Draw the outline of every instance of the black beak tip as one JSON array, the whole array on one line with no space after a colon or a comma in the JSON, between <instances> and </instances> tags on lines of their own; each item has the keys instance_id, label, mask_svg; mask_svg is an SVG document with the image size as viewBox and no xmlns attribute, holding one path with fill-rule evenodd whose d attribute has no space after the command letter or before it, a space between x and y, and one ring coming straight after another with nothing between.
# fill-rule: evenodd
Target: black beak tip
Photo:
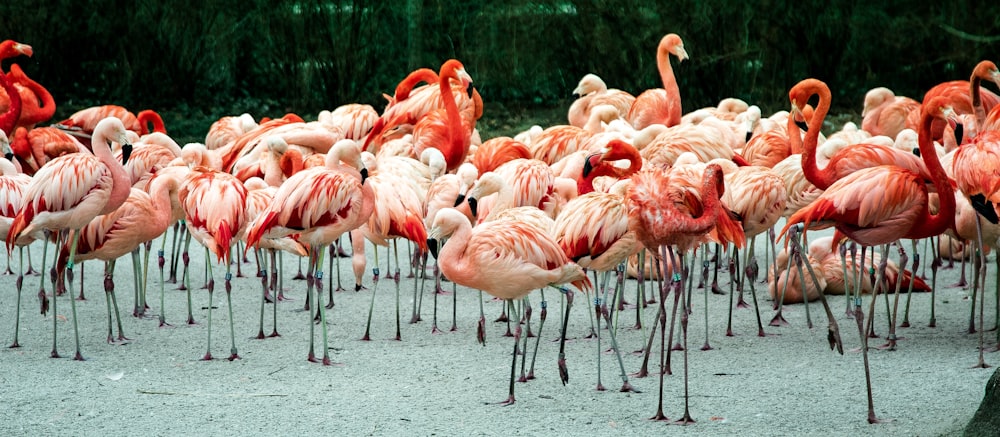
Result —
<instances>
[{"instance_id":1,"label":"black beak tip","mask_svg":"<svg viewBox=\"0 0 1000 437\"><path fill-rule=\"evenodd\" d=\"M15 155L11 152L8 152L4 154L4 156L7 160L12 161L14 156Z\"/></svg>"},{"instance_id":2,"label":"black beak tip","mask_svg":"<svg viewBox=\"0 0 1000 437\"><path fill-rule=\"evenodd\" d=\"M753 132L748 130L746 133L745 140L745 142L749 142L751 139L753 135Z\"/></svg>"},{"instance_id":3,"label":"black beak tip","mask_svg":"<svg viewBox=\"0 0 1000 437\"><path fill-rule=\"evenodd\" d=\"M122 145L122 164L128 163L127 162L132 152L133 148L132 144L126 143Z\"/></svg>"},{"instance_id":4,"label":"black beak tip","mask_svg":"<svg viewBox=\"0 0 1000 437\"><path fill-rule=\"evenodd\" d=\"M964 128L963 124L959 123L960 124L956 124L956 126L954 129L954 133L956 140L956 144L957 144L961 145L963 140L964 132Z\"/></svg>"},{"instance_id":5,"label":"black beak tip","mask_svg":"<svg viewBox=\"0 0 1000 437\"><path fill-rule=\"evenodd\" d=\"M473 216L477 216L478 207L478 203L476 199L471 197L467 199L467 200L470 207L470 210Z\"/></svg>"},{"instance_id":6,"label":"black beak tip","mask_svg":"<svg viewBox=\"0 0 1000 437\"><path fill-rule=\"evenodd\" d=\"M795 121L795 124L803 131L808 131L808 124L803 121Z\"/></svg>"},{"instance_id":7,"label":"black beak tip","mask_svg":"<svg viewBox=\"0 0 1000 437\"><path fill-rule=\"evenodd\" d=\"M461 203L465 201L465 195L463 194L459 194L457 197L455 202L453 206L456 207L457 207L462 204Z\"/></svg>"},{"instance_id":8,"label":"black beak tip","mask_svg":"<svg viewBox=\"0 0 1000 437\"><path fill-rule=\"evenodd\" d=\"M429 239L426 241L429 251L433 258L437 259L439 247L438 246L438 240L436 239Z\"/></svg>"},{"instance_id":9,"label":"black beak tip","mask_svg":"<svg viewBox=\"0 0 1000 437\"><path fill-rule=\"evenodd\" d=\"M362 168L360 171L362 184L368 178L369 174L368 169L366 168Z\"/></svg>"}]
</instances>

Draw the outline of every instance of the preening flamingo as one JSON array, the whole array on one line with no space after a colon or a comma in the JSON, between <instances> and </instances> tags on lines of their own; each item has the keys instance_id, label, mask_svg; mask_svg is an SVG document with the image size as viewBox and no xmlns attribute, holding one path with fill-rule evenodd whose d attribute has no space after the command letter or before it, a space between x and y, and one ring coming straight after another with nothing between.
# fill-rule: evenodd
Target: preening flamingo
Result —
<instances>
[{"instance_id":1,"label":"preening flamingo","mask_svg":"<svg viewBox=\"0 0 1000 437\"><path fill-rule=\"evenodd\" d=\"M659 166L648 165L631 177L632 183L626 195L629 219L629 229L635 231L638 239L646 248L657 255L665 273L673 266L682 265L682 260L675 262L672 255L675 249L682 254L702 243L708 241L710 232L715 234L720 243L731 243L742 248L745 237L741 226L721 203L721 197L724 192L724 177L720 165L710 164L705 167L700 185L695 189L672 171ZM675 294L673 312L676 316L677 305L683 293L680 287L682 277L675 272L672 282L665 281L660 293L661 362L658 408L653 420L667 420L662 408L663 392L663 365L666 319L664 303L669 287L675 287ZM694 422L689 413L687 397L687 348L685 343L685 414L680 420L683 424ZM686 338L688 311L682 311L681 325L685 342Z\"/></svg>"},{"instance_id":2,"label":"preening flamingo","mask_svg":"<svg viewBox=\"0 0 1000 437\"><path fill-rule=\"evenodd\" d=\"M21 96L22 104L22 111L16 126L31 129L37 124L49 121L55 113L56 107L53 96L47 89L26 75L19 65L13 63L7 77L16 87Z\"/></svg>"},{"instance_id":3,"label":"preening flamingo","mask_svg":"<svg viewBox=\"0 0 1000 437\"><path fill-rule=\"evenodd\" d=\"M38 230L57 231L59 235L56 248L62 244L64 231L78 231L98 215L110 213L123 204L128 197L131 185L121 163L113 158L109 144L112 140L121 143L123 152L122 160L127 163L132 146L126 141L126 131L120 120L110 117L100 121L94 131L95 142L92 153L75 153L56 158L44 165L34 176L25 191L24 204L15 217L7 236L8 256L12 251L14 245L20 235L30 235ZM72 275L79 232L73 232L73 238L65 265L68 281L72 284ZM78 324L75 308L75 299L70 297L73 312L76 347L74 359L83 360L79 345ZM52 357L58 357L54 322Z\"/></svg>"},{"instance_id":4,"label":"preening flamingo","mask_svg":"<svg viewBox=\"0 0 1000 437\"><path fill-rule=\"evenodd\" d=\"M428 236L428 245L431 253L437 257L444 276L458 284L485 291L493 296L507 301L512 312L515 311L514 300L523 298L533 290L549 286L570 283L582 291L591 289L591 283L579 266L568 259L553 239L532 226L518 221L504 220L483 223L473 228L465 216L451 209L445 209L438 212ZM516 329L508 398L502 404L514 403L514 377L521 329L519 323ZM561 344L560 349L560 373L564 384L568 380ZM438 239L448 238L438 253ZM567 290L568 304L572 304L572 292ZM565 324L561 341L565 341Z\"/></svg>"},{"instance_id":5,"label":"preening flamingo","mask_svg":"<svg viewBox=\"0 0 1000 437\"><path fill-rule=\"evenodd\" d=\"M190 235L206 248L206 256L210 251L219 262L226 265L225 288L229 313L231 348L230 361L240 358L237 351L231 299L231 283L230 262L232 246L247 226L246 213L246 203L247 191L243 184L232 175L204 167L195 167L183 182L178 193L178 198L185 213L185 223ZM207 350L202 360L212 360L211 347L211 327L214 290L214 274L210 274L207 286L209 294L207 336ZM211 261L206 259L209 269L211 269Z\"/></svg>"},{"instance_id":6,"label":"preening flamingo","mask_svg":"<svg viewBox=\"0 0 1000 437\"><path fill-rule=\"evenodd\" d=\"M662 124L668 126L674 126L680 123L682 112L679 88L670 63L670 55L677 56L679 63L688 58L688 54L681 39L678 35L672 33L664 36L659 43L656 57L663 88L647 90L637 96L628 113L628 119L635 129L642 129L652 124Z\"/></svg>"},{"instance_id":7,"label":"preening flamingo","mask_svg":"<svg viewBox=\"0 0 1000 437\"><path fill-rule=\"evenodd\" d=\"M860 244L867 246L885 245L902 238L919 239L937 235L954 226L955 202L953 195L939 196L940 206L937 214L931 214L928 207L928 188L921 174L905 168L891 165L883 165L853 172L834 182L811 204L790 217L781 234L797 223L803 223L806 229L835 226L838 231ZM931 140L931 127L933 119L954 120L954 113L946 98L938 97L923 105L919 136L919 145L921 156L932 179L934 189L939 193L950 193L951 187L948 177L941 165ZM870 386L867 352L867 336L863 327L864 313L856 306L855 315L862 341L868 391L868 419L872 424L879 421L875 415Z\"/></svg>"},{"instance_id":8,"label":"preening flamingo","mask_svg":"<svg viewBox=\"0 0 1000 437\"><path fill-rule=\"evenodd\" d=\"M311 295L313 286L317 287L316 304L320 315L323 343L323 365L330 365L325 316L325 308L322 302L322 263L323 249L337 239L344 233L356 229L368 220L374 208L374 194L370 186L364 183L368 173L361 160L360 151L355 142L338 142L326 156L326 165L302 170L283 182L275 194L273 202L250 226L247 232L247 247L257 247L259 240L266 237L273 238L295 234L299 234L298 241L307 246L310 259L307 277L307 293ZM309 310L310 340L308 360L315 363L313 317Z\"/></svg>"},{"instance_id":9,"label":"preening flamingo","mask_svg":"<svg viewBox=\"0 0 1000 437\"><path fill-rule=\"evenodd\" d=\"M6 91L7 95L9 96L6 108L3 113L0 113L0 130L4 135L5 140L9 140L9 136L13 136L16 125L22 109L22 100L15 87L10 82L8 78L0 70L0 88Z\"/></svg>"}]
</instances>

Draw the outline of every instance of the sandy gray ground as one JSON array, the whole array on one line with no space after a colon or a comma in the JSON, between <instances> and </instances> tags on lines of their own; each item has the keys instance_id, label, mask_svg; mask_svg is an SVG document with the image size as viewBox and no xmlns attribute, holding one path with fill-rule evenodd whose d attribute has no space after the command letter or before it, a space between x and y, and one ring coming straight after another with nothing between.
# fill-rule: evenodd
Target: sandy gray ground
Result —
<instances>
[{"instance_id":1,"label":"sandy gray ground","mask_svg":"<svg viewBox=\"0 0 1000 437\"><path fill-rule=\"evenodd\" d=\"M1 435L195 434L480 435L588 435L677 433L687 435L950 435L960 432L977 407L992 370L970 368L976 361L977 335L968 335L969 290L957 288L958 269L942 270L938 279L937 328L927 328L930 294L914 294L910 318L914 327L900 330L905 338L896 352L872 350L876 414L892 423L867 425L863 369L856 326L844 314L844 298L833 298L846 352L842 357L828 350L825 321L818 304L810 307L815 328L807 329L804 305L786 306L787 327L766 327L767 338L758 338L753 310L739 309L734 314L735 337L724 336L729 296L708 295L710 352L698 350L705 341L703 291L696 289L689 341L691 413L697 424L683 428L648 420L657 407L657 379L650 377L630 380L643 393L622 393L613 354L600 355L606 392L596 392L597 340L583 338L589 326L587 298L578 294L570 321L567 357L571 382L563 387L556 372L559 293L547 290L549 311L536 366L536 380L516 385L517 403L507 407L486 404L506 397L512 343L502 323L493 323L502 305L486 296L484 303L489 323L485 348L475 342L479 293L459 286L457 331L431 335L432 303L429 284L423 300L421 323L409 324L414 280L402 278L402 342L388 340L394 333L394 283L384 278L378 284L371 342L360 342L373 286L370 272L364 278L369 291L335 293L336 307L328 313L332 368L307 362L308 316L301 310L306 282L290 280L297 262L286 256L285 288L295 300L278 304L278 338L257 341L260 284L253 276L233 279L237 346L243 360L226 362L230 343L221 268L217 267L212 351L217 360L199 361L205 351L208 295L203 285L203 256L192 256L196 326L185 325L186 293L167 283L165 315L173 327L158 329L156 318L132 318L131 262L126 258L117 263L116 281L128 345L106 344L106 311L100 264L85 263L86 301L78 302L84 362L50 358L53 316L58 327L59 354L72 357L73 343L69 299L60 296L55 314L39 316L37 298L39 275L25 278L19 349L0 349ZM4 344L12 340L15 303L14 276L0 276L0 325ZM673 374L665 377L665 413L673 420L683 413L681 354L673 357ZM644 331L634 330L635 309L620 314L619 340L626 352L642 347ZM150 315L161 313L154 253L149 282ZM451 294L440 298L439 327L451 327ZM354 285L348 258L341 263L345 288ZM642 357L625 354L626 371L638 371ZM764 323L773 315L768 301L762 297ZM271 332L271 304L266 305L266 332ZM647 328L656 308L651 305L643 314ZM877 332L885 335L885 318L878 318ZM629 281L627 299L633 301L635 281ZM986 361L996 366L1000 356L988 353ZM532 294L537 324L539 295ZM33 259L37 267L41 252L36 244ZM987 315L993 314L994 298L989 297ZM253 273L254 264L244 264L244 274Z\"/></svg>"}]
</instances>

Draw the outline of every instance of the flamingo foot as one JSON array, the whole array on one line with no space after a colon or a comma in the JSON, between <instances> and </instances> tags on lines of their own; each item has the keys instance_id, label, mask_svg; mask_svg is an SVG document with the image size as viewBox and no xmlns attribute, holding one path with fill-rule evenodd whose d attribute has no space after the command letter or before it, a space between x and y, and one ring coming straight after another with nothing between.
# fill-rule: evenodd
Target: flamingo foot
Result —
<instances>
[{"instance_id":1,"label":"flamingo foot","mask_svg":"<svg viewBox=\"0 0 1000 437\"><path fill-rule=\"evenodd\" d=\"M717 285L719 284L712 284L711 289L712 294L721 295L725 295L725 292Z\"/></svg>"},{"instance_id":2,"label":"flamingo foot","mask_svg":"<svg viewBox=\"0 0 1000 437\"><path fill-rule=\"evenodd\" d=\"M705 351L712 350L715 349L706 341L700 349L701 351Z\"/></svg>"},{"instance_id":3,"label":"flamingo foot","mask_svg":"<svg viewBox=\"0 0 1000 437\"><path fill-rule=\"evenodd\" d=\"M619 391L620 392L624 392L641 393L641 391L637 389L628 382L627 381L623 383L623 384Z\"/></svg>"},{"instance_id":4,"label":"flamingo foot","mask_svg":"<svg viewBox=\"0 0 1000 437\"><path fill-rule=\"evenodd\" d=\"M272 333L268 335L269 338L280 337L280 334L275 330L272 331Z\"/></svg>"},{"instance_id":5,"label":"flamingo foot","mask_svg":"<svg viewBox=\"0 0 1000 437\"><path fill-rule=\"evenodd\" d=\"M17 340L14 340L11 345L8 346L8 348L19 348L21 347Z\"/></svg>"},{"instance_id":6,"label":"flamingo foot","mask_svg":"<svg viewBox=\"0 0 1000 437\"><path fill-rule=\"evenodd\" d=\"M264 333L262 329L258 332L258 334L249 338L253 339L261 340L267 338Z\"/></svg>"},{"instance_id":7,"label":"flamingo foot","mask_svg":"<svg viewBox=\"0 0 1000 437\"><path fill-rule=\"evenodd\" d=\"M769 322L769 326L789 326L789 324L784 318L780 311L772 318L773 319Z\"/></svg>"},{"instance_id":8,"label":"flamingo foot","mask_svg":"<svg viewBox=\"0 0 1000 437\"><path fill-rule=\"evenodd\" d=\"M442 332L435 324L432 328L431 333L435 335L439 334L443 334L443 330Z\"/></svg>"},{"instance_id":9,"label":"flamingo foot","mask_svg":"<svg viewBox=\"0 0 1000 437\"><path fill-rule=\"evenodd\" d=\"M690 415L688 412L685 412L684 416L673 423L675 425L687 426L688 425L695 424L696 422Z\"/></svg>"},{"instance_id":10,"label":"flamingo foot","mask_svg":"<svg viewBox=\"0 0 1000 437\"><path fill-rule=\"evenodd\" d=\"M869 411L868 419L867 419L869 424L890 423L894 421L894 419L880 419L876 417L873 411L871 411L870 413Z\"/></svg>"},{"instance_id":11,"label":"flamingo foot","mask_svg":"<svg viewBox=\"0 0 1000 437\"><path fill-rule=\"evenodd\" d=\"M648 368L644 367L642 367L639 371L631 374L629 376L636 378L644 378L649 376Z\"/></svg>"},{"instance_id":12,"label":"flamingo foot","mask_svg":"<svg viewBox=\"0 0 1000 437\"><path fill-rule=\"evenodd\" d=\"M309 362L316 363L320 362L317 360L313 351L310 351L307 357L307 361Z\"/></svg>"},{"instance_id":13,"label":"flamingo foot","mask_svg":"<svg viewBox=\"0 0 1000 437\"><path fill-rule=\"evenodd\" d=\"M563 385L565 385L569 381L568 370L564 356L558 359L558 365L559 375Z\"/></svg>"},{"instance_id":14,"label":"flamingo foot","mask_svg":"<svg viewBox=\"0 0 1000 437\"><path fill-rule=\"evenodd\" d=\"M509 406L514 404L515 403L515 399L513 395L511 395L505 400L493 403L491 404L495 405L504 406ZM492 403L487 403L488 405Z\"/></svg>"},{"instance_id":15,"label":"flamingo foot","mask_svg":"<svg viewBox=\"0 0 1000 437\"><path fill-rule=\"evenodd\" d=\"M80 352L81 351L76 351L76 352L73 359L75 361L86 361L85 359Z\"/></svg>"},{"instance_id":16,"label":"flamingo foot","mask_svg":"<svg viewBox=\"0 0 1000 437\"><path fill-rule=\"evenodd\" d=\"M663 414L662 410L658 410L656 414L648 420L657 421L667 421L670 419L664 414Z\"/></svg>"},{"instance_id":17,"label":"flamingo foot","mask_svg":"<svg viewBox=\"0 0 1000 437\"><path fill-rule=\"evenodd\" d=\"M485 326L485 318L481 316L477 324L477 340L481 345L485 346L486 331Z\"/></svg>"},{"instance_id":18,"label":"flamingo foot","mask_svg":"<svg viewBox=\"0 0 1000 437\"><path fill-rule=\"evenodd\" d=\"M235 351L231 353L231 354L228 358L227 357L228 361L232 361L241 359L241 358Z\"/></svg>"},{"instance_id":19,"label":"flamingo foot","mask_svg":"<svg viewBox=\"0 0 1000 437\"><path fill-rule=\"evenodd\" d=\"M606 391L606 389L599 381L596 387L596 391Z\"/></svg>"},{"instance_id":20,"label":"flamingo foot","mask_svg":"<svg viewBox=\"0 0 1000 437\"><path fill-rule=\"evenodd\" d=\"M50 354L50 358L54 358L59 359L57 358L62 358L60 354L55 350L52 350Z\"/></svg>"},{"instance_id":21,"label":"flamingo foot","mask_svg":"<svg viewBox=\"0 0 1000 437\"><path fill-rule=\"evenodd\" d=\"M210 352L206 352L206 353L201 359L201 361L209 361L213 360L213 357L211 353Z\"/></svg>"},{"instance_id":22,"label":"flamingo foot","mask_svg":"<svg viewBox=\"0 0 1000 437\"><path fill-rule=\"evenodd\" d=\"M331 309L335 307L335 303L332 301L330 302L324 306L327 309Z\"/></svg>"}]
</instances>

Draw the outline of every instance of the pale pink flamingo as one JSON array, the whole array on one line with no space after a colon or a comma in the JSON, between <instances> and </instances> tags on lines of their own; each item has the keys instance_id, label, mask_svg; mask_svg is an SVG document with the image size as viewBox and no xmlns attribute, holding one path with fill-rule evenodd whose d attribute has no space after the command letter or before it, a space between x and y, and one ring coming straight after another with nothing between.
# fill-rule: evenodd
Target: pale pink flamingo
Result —
<instances>
[{"instance_id":1,"label":"pale pink flamingo","mask_svg":"<svg viewBox=\"0 0 1000 437\"><path fill-rule=\"evenodd\" d=\"M630 256L639 252L643 248L636 238L635 232L629 229L628 214L624 199L627 182L621 181L613 186L612 191L607 193L595 191L587 193L567 202L556 218L553 236L560 247L567 256L582 267L606 274L621 265ZM609 328L620 367L623 384L620 391L633 391L621 362L620 354L614 336L614 328ZM607 309L598 304L594 314L599 315L597 328L598 340L600 339L600 320L605 314L610 325L610 315L606 313ZM598 390L604 390L600 377L600 356L603 352L598 341ZM625 291L616 286L613 305L617 305L617 295ZM607 289L602 287L604 294L603 299L607 306Z\"/></svg>"},{"instance_id":2,"label":"pale pink flamingo","mask_svg":"<svg viewBox=\"0 0 1000 437\"><path fill-rule=\"evenodd\" d=\"M648 165L631 177L632 182L626 195L630 229L636 232L637 239L650 251L659 251L658 256L665 272L673 265L683 265L673 261L674 249L682 254L702 243L710 241L709 233L713 233L721 244L730 242L741 248L746 238L741 227L722 204L720 199L724 191L724 176L718 164L709 164L705 169L700 184L695 188L676 172L657 166ZM661 343L659 401L654 420L666 420L662 407L665 340L666 314L664 303L669 287L676 287L673 312L675 316L679 299L682 295L680 274L675 273L672 283L665 281L660 293L660 311ZM692 423L687 400L687 348L685 343L685 411L680 423ZM682 311L681 325L684 339L686 344L688 311Z\"/></svg>"},{"instance_id":3,"label":"pale pink flamingo","mask_svg":"<svg viewBox=\"0 0 1000 437\"><path fill-rule=\"evenodd\" d=\"M246 203L247 191L243 184L230 174L203 167L195 167L183 182L178 193L178 198L185 213L185 224L190 235L206 248L206 258L210 251L219 262L226 265L225 288L229 313L231 348L230 361L240 358L237 351L231 299L231 283L230 262L232 245L247 225L246 212ZM207 336L207 348L202 360L212 360L211 345L212 310L214 291L214 275L210 272L207 287L209 294ZM211 260L207 258L208 268L211 269Z\"/></svg>"},{"instance_id":4,"label":"pale pink flamingo","mask_svg":"<svg viewBox=\"0 0 1000 437\"><path fill-rule=\"evenodd\" d=\"M219 149L226 145L234 142L241 136L257 128L258 124L251 115L246 112L238 116L224 116L213 122L209 129L205 139L205 146L210 150Z\"/></svg>"},{"instance_id":5,"label":"pale pink flamingo","mask_svg":"<svg viewBox=\"0 0 1000 437\"><path fill-rule=\"evenodd\" d=\"M680 123L682 112L680 93L674 73L670 63L670 55L677 56L679 63L688 58L688 54L684 47L683 42L678 35L672 33L664 36L659 43L656 57L663 88L647 90L637 96L629 111L628 118L635 129L641 129L651 124L662 124L669 127Z\"/></svg>"},{"instance_id":6,"label":"pale pink flamingo","mask_svg":"<svg viewBox=\"0 0 1000 437\"><path fill-rule=\"evenodd\" d=\"M306 246L309 256L309 265L307 279L307 292L311 297L313 285L318 289L315 299L322 327L323 349L322 364L330 366L325 309L322 299L322 262L323 249L337 239L344 233L356 229L368 220L374 208L374 194L370 186L364 183L368 173L361 160L360 151L355 142L338 142L326 155L326 165L302 170L283 182L274 196L274 200L250 226L247 233L247 247L257 246L261 238L274 238L295 234L299 234L298 241ZM316 362L314 347L314 327L312 314L309 310L310 336L309 361Z\"/></svg>"},{"instance_id":7,"label":"pale pink flamingo","mask_svg":"<svg viewBox=\"0 0 1000 437\"><path fill-rule=\"evenodd\" d=\"M332 111L321 111L317 117L317 121L322 124L336 130L344 133L345 138L361 141L370 132L379 116L377 112L371 105L354 103L350 104L346 104L336 108Z\"/></svg>"},{"instance_id":8,"label":"pale pink flamingo","mask_svg":"<svg viewBox=\"0 0 1000 437\"><path fill-rule=\"evenodd\" d=\"M594 74L587 74L579 81L577 86L573 91L573 95L579 96L570 106L567 117L569 124L582 128L588 121L591 109L600 105L609 105L615 108L620 118L626 118L636 96L617 89L609 89L604 81L598 76Z\"/></svg>"},{"instance_id":9,"label":"pale pink flamingo","mask_svg":"<svg viewBox=\"0 0 1000 437\"><path fill-rule=\"evenodd\" d=\"M918 239L937 235L954 226L955 205L954 196L940 196L940 209L933 216L928 209L928 188L921 174L905 168L891 165L883 165L853 172L834 182L812 204L790 216L781 234L797 223L803 223L806 229L835 226L838 231L864 246L886 245L901 238ZM935 98L923 106L919 135L921 156L932 179L934 189L940 193L948 193L952 189L949 180L941 165L931 140L931 124L934 119L954 119L953 113L945 98ZM854 314L861 338L868 386L868 419L872 424L879 421L874 412L867 355L867 335L863 326L864 315L858 305ZM872 300L869 318L872 317L875 299ZM894 340L890 333L890 343Z\"/></svg>"},{"instance_id":10,"label":"pale pink flamingo","mask_svg":"<svg viewBox=\"0 0 1000 437\"><path fill-rule=\"evenodd\" d=\"M72 281L72 270L75 262L76 242L79 236L78 231L98 215L110 213L123 204L128 197L131 185L121 163L113 158L108 143L113 140L122 144L123 154L122 159L126 164L132 146L126 141L125 129L120 120L110 117L99 122L94 132L95 142L92 153L73 153L54 159L39 169L24 192L24 204L17 214L8 232L6 241L9 255L20 235L30 235L38 230L55 231L59 233L56 248L62 244L64 231L73 231L73 239L65 266L70 285ZM74 359L83 360L79 345L79 338L75 299L70 297L73 313L76 348ZM55 321L54 324L52 357L59 357L56 346Z\"/></svg>"},{"instance_id":11,"label":"pale pink flamingo","mask_svg":"<svg viewBox=\"0 0 1000 437\"><path fill-rule=\"evenodd\" d=\"M23 192L30 182L32 177L18 171L12 162L5 158L0 158L0 235L6 240L10 227L17 212L21 209L23 202ZM20 305L20 296L23 283L23 248L35 240L33 236L23 235L15 243L18 247L19 252L20 264L16 285L18 297L16 310L14 339L10 347L15 348L20 347L18 340ZM0 144L5 142L5 135L0 131ZM8 265L10 261L8 256Z\"/></svg>"},{"instance_id":12,"label":"pale pink flamingo","mask_svg":"<svg viewBox=\"0 0 1000 437\"><path fill-rule=\"evenodd\" d=\"M567 258L553 239L531 226L521 222L506 220L484 223L473 228L467 219L459 212L446 209L439 212L429 233L429 249L438 259L443 274L455 283L471 288L485 291L493 296L507 301L511 311L515 311L514 300L523 298L533 290L553 285L571 283L578 289L585 291L591 289L591 283L581 268ZM514 338L514 347L509 388L509 397L502 404L514 403L514 376L521 331L519 323ZM561 343L559 360L560 374L564 384L568 379ZM437 239L448 238L438 253ZM572 292L566 290L569 307L572 303ZM565 341L565 324L561 340Z\"/></svg>"},{"instance_id":13,"label":"pale pink flamingo","mask_svg":"<svg viewBox=\"0 0 1000 437\"><path fill-rule=\"evenodd\" d=\"M66 119L53 125L75 136L86 146L90 147L91 136L99 122L105 118L110 117L118 118L122 122L126 129L141 135L147 134L153 131L166 132L161 117L153 110L142 110L138 116L121 106L117 105L100 105L86 108L76 112ZM154 128L149 130L149 123L153 124Z\"/></svg>"}]
</instances>

